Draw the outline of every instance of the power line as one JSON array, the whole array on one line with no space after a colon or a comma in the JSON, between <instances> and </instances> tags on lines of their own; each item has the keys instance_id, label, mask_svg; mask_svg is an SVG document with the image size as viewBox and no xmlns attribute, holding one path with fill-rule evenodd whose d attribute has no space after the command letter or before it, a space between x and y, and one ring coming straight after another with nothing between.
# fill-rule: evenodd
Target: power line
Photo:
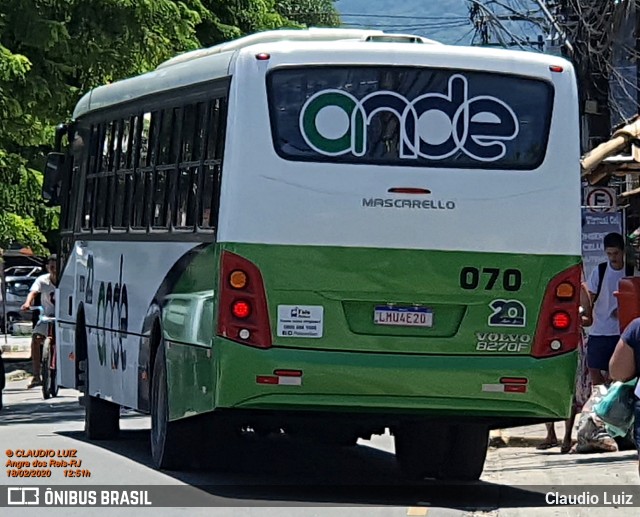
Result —
<instances>
[{"instance_id":1,"label":"power line","mask_svg":"<svg viewBox=\"0 0 640 517\"><path fill-rule=\"evenodd\" d=\"M339 13L340 18L347 17L380 18L389 19L399 19L422 20L468 20L467 16L420 16L402 15L382 14L360 13ZM282 13L285 17L294 16L302 16L323 14L327 14L326 12L304 11L292 13Z\"/></svg>"},{"instance_id":2,"label":"power line","mask_svg":"<svg viewBox=\"0 0 640 517\"><path fill-rule=\"evenodd\" d=\"M522 36L517 35L507 26L502 22L511 21L527 22L533 25L541 25L532 15L533 11L527 10L523 13L518 11L498 0L488 0L484 1L476 0L467 0L470 5L470 17L477 29L477 33L481 38L481 44L486 45L491 45L491 35L498 40L499 45L504 47L517 46L526 51L536 47L541 51L544 39L539 37L537 42L531 42L528 36L523 31ZM491 3L503 8L507 7L510 14L506 15L500 15L488 7Z\"/></svg>"}]
</instances>

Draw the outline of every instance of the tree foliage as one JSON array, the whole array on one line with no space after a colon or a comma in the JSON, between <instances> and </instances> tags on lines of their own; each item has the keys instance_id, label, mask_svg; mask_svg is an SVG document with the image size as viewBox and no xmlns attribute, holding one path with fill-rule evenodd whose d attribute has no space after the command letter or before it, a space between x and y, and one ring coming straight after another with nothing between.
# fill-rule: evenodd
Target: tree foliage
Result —
<instances>
[{"instance_id":1,"label":"tree foliage","mask_svg":"<svg viewBox=\"0 0 640 517\"><path fill-rule=\"evenodd\" d=\"M69 118L78 99L91 88L150 70L160 62L182 52L236 38L244 34L262 30L309 25L336 25L340 22L331 0L153 0L3 0L0 4L0 249L15 243L30 247L39 253L45 252L47 232L57 227L58 211L42 205L40 192L44 157L52 145L55 125Z\"/></svg>"},{"instance_id":2,"label":"tree foliage","mask_svg":"<svg viewBox=\"0 0 640 517\"><path fill-rule=\"evenodd\" d=\"M340 25L340 18L333 4L333 0L276 0L275 7L278 13L287 18L295 22L308 27L334 27Z\"/></svg>"}]
</instances>

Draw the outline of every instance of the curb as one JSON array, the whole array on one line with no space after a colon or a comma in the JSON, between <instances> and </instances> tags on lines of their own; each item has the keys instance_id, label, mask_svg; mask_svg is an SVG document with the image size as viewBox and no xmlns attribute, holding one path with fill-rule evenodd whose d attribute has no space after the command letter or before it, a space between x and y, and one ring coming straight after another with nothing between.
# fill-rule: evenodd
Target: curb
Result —
<instances>
[{"instance_id":1,"label":"curb","mask_svg":"<svg viewBox=\"0 0 640 517\"><path fill-rule=\"evenodd\" d=\"M26 371L22 370L15 370L5 375L6 382L10 382L23 380L27 378L29 375Z\"/></svg>"},{"instance_id":2,"label":"curb","mask_svg":"<svg viewBox=\"0 0 640 517\"><path fill-rule=\"evenodd\" d=\"M542 443L546 439L543 437L529 437L515 436L511 436L505 439L501 437L499 438L491 438L489 446L494 448L515 447L527 447L536 446Z\"/></svg>"}]
</instances>

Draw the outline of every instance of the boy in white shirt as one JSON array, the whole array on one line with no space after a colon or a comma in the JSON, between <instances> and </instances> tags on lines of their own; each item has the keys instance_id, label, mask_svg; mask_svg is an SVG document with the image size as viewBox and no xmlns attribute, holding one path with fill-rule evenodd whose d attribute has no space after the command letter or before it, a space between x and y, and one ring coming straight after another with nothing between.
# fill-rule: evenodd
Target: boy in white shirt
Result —
<instances>
[{"instance_id":1,"label":"boy in white shirt","mask_svg":"<svg viewBox=\"0 0 640 517\"><path fill-rule=\"evenodd\" d=\"M593 385L605 384L606 379L602 372L606 372L608 376L609 362L618 342L620 335L617 300L613 293L618 290L619 281L626 276L631 276L625 267L625 245L624 238L618 233L610 233L605 236L604 241L605 252L608 260L593 270L587 282L587 286L589 293L589 302L585 308L585 314L592 317L593 323L590 329L587 347L587 362Z\"/></svg>"},{"instance_id":2,"label":"boy in white shirt","mask_svg":"<svg viewBox=\"0 0 640 517\"><path fill-rule=\"evenodd\" d=\"M47 261L47 274L39 276L34 282L25 302L22 306L22 310L29 310L32 306L37 295L41 294L41 305L44 311L43 316L55 317L55 292L57 281L57 256L51 255ZM33 330L31 346L32 356L33 377L27 388L31 388L41 385L41 358L43 345L47 334L48 324L40 322L36 325Z\"/></svg>"}]
</instances>

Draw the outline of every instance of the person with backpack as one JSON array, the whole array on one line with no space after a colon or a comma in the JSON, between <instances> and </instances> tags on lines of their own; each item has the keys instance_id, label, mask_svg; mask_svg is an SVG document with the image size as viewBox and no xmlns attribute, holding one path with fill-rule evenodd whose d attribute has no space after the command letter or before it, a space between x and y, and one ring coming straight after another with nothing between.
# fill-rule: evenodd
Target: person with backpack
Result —
<instances>
[{"instance_id":1,"label":"person with backpack","mask_svg":"<svg viewBox=\"0 0 640 517\"><path fill-rule=\"evenodd\" d=\"M626 382L632 380L640 374L640 318L636 318L624 329L610 362L610 373L613 380L617 381ZM634 438L636 447L640 452L640 383L637 383L634 392ZM640 472L640 461L639 463L639 474Z\"/></svg>"},{"instance_id":2,"label":"person with backpack","mask_svg":"<svg viewBox=\"0 0 640 517\"><path fill-rule=\"evenodd\" d=\"M604 250L608 260L601 263L592 272L587 281L587 286L589 293L589 298L584 308L586 316L591 318L593 322L590 329L587 346L587 363L593 386L604 384L608 380L609 362L617 345L620 335L617 299L613 293L618 290L619 281L626 276L633 276L633 264L625 264L625 244L623 236L618 233L609 233L604 238Z\"/></svg>"}]
</instances>

